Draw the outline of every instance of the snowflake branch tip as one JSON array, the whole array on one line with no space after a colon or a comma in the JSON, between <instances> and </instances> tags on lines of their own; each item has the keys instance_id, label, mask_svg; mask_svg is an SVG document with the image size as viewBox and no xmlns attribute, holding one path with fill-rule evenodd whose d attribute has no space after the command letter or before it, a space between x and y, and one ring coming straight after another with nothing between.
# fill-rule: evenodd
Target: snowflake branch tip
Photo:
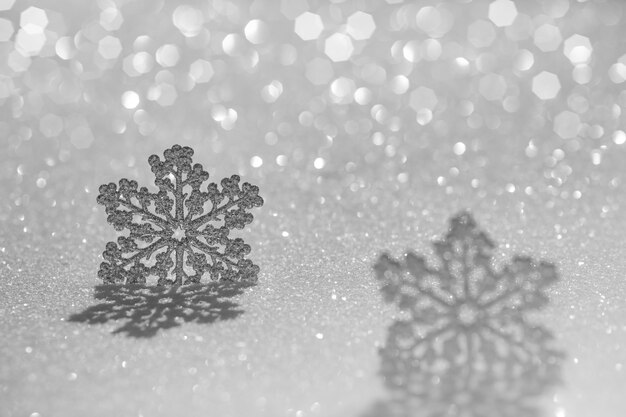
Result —
<instances>
[{"instance_id":1,"label":"snowflake branch tip","mask_svg":"<svg viewBox=\"0 0 626 417\"><path fill-rule=\"evenodd\" d=\"M220 181L221 188L213 182L203 186L209 179L209 174L200 163L193 164L193 148L176 145L164 151L164 159L152 154L148 159L158 192L151 192L133 180L121 179L118 184L111 183L100 186L97 202L105 207L108 222L118 231L128 231L128 235L107 244L98 275L105 283L120 284L145 284L152 277L158 285L177 285L198 283L207 272L211 281L256 281L260 268L244 257L251 252L251 247L238 238L230 239L229 234L232 229L242 229L254 220L249 210L263 205L264 201L259 194L259 188L246 182L240 185L240 178L237 174Z\"/></svg>"}]
</instances>

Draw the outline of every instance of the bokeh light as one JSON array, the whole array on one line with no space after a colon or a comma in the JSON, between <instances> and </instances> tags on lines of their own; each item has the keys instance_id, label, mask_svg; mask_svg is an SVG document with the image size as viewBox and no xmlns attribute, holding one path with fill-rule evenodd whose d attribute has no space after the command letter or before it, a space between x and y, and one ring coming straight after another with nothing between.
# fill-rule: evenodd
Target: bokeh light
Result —
<instances>
[{"instance_id":1,"label":"bokeh light","mask_svg":"<svg viewBox=\"0 0 626 417\"><path fill-rule=\"evenodd\" d=\"M501 27L508 26L512 24L517 16L517 9L514 2L511 0L496 0L489 4L489 9L488 14L489 18L496 26Z\"/></svg>"},{"instance_id":2,"label":"bokeh light","mask_svg":"<svg viewBox=\"0 0 626 417\"><path fill-rule=\"evenodd\" d=\"M262 21L258 19L254 19L249 21L246 25L244 29L244 33L247 40L253 44L262 44L268 40L269 32L269 28L267 24Z\"/></svg>"},{"instance_id":3,"label":"bokeh light","mask_svg":"<svg viewBox=\"0 0 626 417\"><path fill-rule=\"evenodd\" d=\"M620 58L620 62L615 63L610 66L609 71L609 76L612 82L618 84L623 83L626 79L626 63L622 62L621 61L626 61L626 56L622 56L624 57Z\"/></svg>"},{"instance_id":4,"label":"bokeh light","mask_svg":"<svg viewBox=\"0 0 626 417\"><path fill-rule=\"evenodd\" d=\"M305 75L310 82L315 85L324 85L328 83L333 78L334 74L333 66L331 61L327 59L319 57L316 57L306 64Z\"/></svg>"},{"instance_id":5,"label":"bokeh light","mask_svg":"<svg viewBox=\"0 0 626 417\"><path fill-rule=\"evenodd\" d=\"M575 138L578 134L581 128L581 122L579 116L575 113L567 110L560 113L555 117L553 127L554 131L563 139L570 139Z\"/></svg>"},{"instance_id":6,"label":"bokeh light","mask_svg":"<svg viewBox=\"0 0 626 417\"><path fill-rule=\"evenodd\" d=\"M561 34L559 28L551 24L545 23L540 26L536 29L534 33L533 38L535 44L541 51L546 52L553 51L557 50L560 45L562 41Z\"/></svg>"},{"instance_id":7,"label":"bokeh light","mask_svg":"<svg viewBox=\"0 0 626 417\"><path fill-rule=\"evenodd\" d=\"M166 44L157 49L156 54L156 60L161 66L166 67L171 67L175 66L178 62L180 58L180 54L179 49L176 45L170 44Z\"/></svg>"},{"instance_id":8,"label":"bokeh light","mask_svg":"<svg viewBox=\"0 0 626 417\"><path fill-rule=\"evenodd\" d=\"M546 71L542 71L542 72L535 76L532 81L532 90L534 94L541 99L545 100L552 99L556 97L561 88L559 79L557 75Z\"/></svg>"},{"instance_id":9,"label":"bokeh light","mask_svg":"<svg viewBox=\"0 0 626 417\"><path fill-rule=\"evenodd\" d=\"M20 16L20 25L23 30L27 33L32 34L38 33L42 33L48 24L49 23L48 18L46 12L42 9L35 7L31 6L23 11Z\"/></svg>"},{"instance_id":10,"label":"bokeh light","mask_svg":"<svg viewBox=\"0 0 626 417\"><path fill-rule=\"evenodd\" d=\"M114 7L107 7L100 12L99 23L105 30L110 31L115 31L120 29L124 21L123 17L121 13L118 8Z\"/></svg>"},{"instance_id":11,"label":"bokeh light","mask_svg":"<svg viewBox=\"0 0 626 417\"><path fill-rule=\"evenodd\" d=\"M140 98L138 94L136 92L132 91L127 91L122 94L122 98L121 98L123 106L128 109L132 109L136 108L139 104L140 102Z\"/></svg>"},{"instance_id":12,"label":"bokeh light","mask_svg":"<svg viewBox=\"0 0 626 417\"><path fill-rule=\"evenodd\" d=\"M507 88L506 83L506 79L502 75L496 74L490 73L492 74L487 74L480 79L479 84L479 91L482 96L486 99L492 101L496 100L500 100L503 98Z\"/></svg>"},{"instance_id":13,"label":"bokeh light","mask_svg":"<svg viewBox=\"0 0 626 417\"><path fill-rule=\"evenodd\" d=\"M345 77L339 77L332 82L330 86L330 92L332 100L337 103L345 104L349 103L353 101L353 96L356 89L356 85L353 79Z\"/></svg>"},{"instance_id":14,"label":"bokeh light","mask_svg":"<svg viewBox=\"0 0 626 417\"><path fill-rule=\"evenodd\" d=\"M370 14L358 11L348 17L347 22L347 32L353 39L358 40L362 40L369 39L372 35L376 27L373 17Z\"/></svg>"},{"instance_id":15,"label":"bokeh light","mask_svg":"<svg viewBox=\"0 0 626 417\"><path fill-rule=\"evenodd\" d=\"M348 36L341 33L334 33L326 39L324 45L324 52L332 61L337 62L345 61L349 60L352 55L354 48L352 41Z\"/></svg>"},{"instance_id":16,"label":"bokeh light","mask_svg":"<svg viewBox=\"0 0 626 417\"><path fill-rule=\"evenodd\" d=\"M605 47L595 39L607 28L618 32L624 6L611 2L557 0L525 3L508 0L452 3L412 4L391 1L365 5L337 1L324 6L307 0L280 0L275 6L259 2L217 2L210 7L195 2L136 3L134 7L104 0L76 11L90 17L80 23L54 5L24 5L4 0L0 6L11 11L0 17L0 40L6 62L0 83L0 99L17 125L34 125L30 135L69 143L73 149L88 149L97 144L101 128L121 137L166 135L168 120L191 121L184 138L194 138L202 131L223 152L222 136L259 130L265 147L278 147L292 135L315 134L324 137L373 137L388 158L396 158L409 143L404 134L417 126L428 137L448 139L461 134L479 139L462 141L468 154L484 133L520 137L543 128L568 141L581 153L618 145L624 117L626 74L625 52ZM290 150L258 152L265 163L258 169L306 163L295 144ZM323 154L324 168L333 167L333 158ZM528 121L520 131L514 127L525 116ZM69 114L78 113L83 120L67 121ZM368 153L367 161L377 160Z\"/></svg>"},{"instance_id":17,"label":"bokeh light","mask_svg":"<svg viewBox=\"0 0 626 417\"><path fill-rule=\"evenodd\" d=\"M15 2L15 0L0 0L0 11L3 11L8 10L12 8Z\"/></svg>"},{"instance_id":18,"label":"bokeh light","mask_svg":"<svg viewBox=\"0 0 626 417\"><path fill-rule=\"evenodd\" d=\"M575 34L565 40L564 45L563 52L568 59L574 64L585 64L590 58L593 50L589 38L578 34Z\"/></svg>"},{"instance_id":19,"label":"bokeh light","mask_svg":"<svg viewBox=\"0 0 626 417\"><path fill-rule=\"evenodd\" d=\"M116 59L120 54L122 50L122 45L119 39L113 36L107 35L98 42L98 52L103 58L108 59Z\"/></svg>"},{"instance_id":20,"label":"bokeh light","mask_svg":"<svg viewBox=\"0 0 626 417\"><path fill-rule=\"evenodd\" d=\"M11 21L3 18L0 18L0 42L5 42L9 40L13 35L14 31L14 29L13 25Z\"/></svg>"},{"instance_id":21,"label":"bokeh light","mask_svg":"<svg viewBox=\"0 0 626 417\"><path fill-rule=\"evenodd\" d=\"M214 70L210 62L206 60L202 59L198 59L191 64L189 72L190 77L197 83L206 83L210 81L214 74Z\"/></svg>"},{"instance_id":22,"label":"bokeh light","mask_svg":"<svg viewBox=\"0 0 626 417\"><path fill-rule=\"evenodd\" d=\"M484 20L477 20L469 25L467 32L467 38L471 44L477 48L484 48L490 46L496 38L496 32L494 27L492 23L488 21Z\"/></svg>"},{"instance_id":23,"label":"bokeh light","mask_svg":"<svg viewBox=\"0 0 626 417\"><path fill-rule=\"evenodd\" d=\"M452 27L454 22L454 19L451 13L446 9L444 5L440 5L436 7L428 6L420 8L415 17L415 21L418 28L432 38L439 38L446 34Z\"/></svg>"},{"instance_id":24,"label":"bokeh light","mask_svg":"<svg viewBox=\"0 0 626 417\"><path fill-rule=\"evenodd\" d=\"M204 17L202 11L193 7L186 5L182 5L175 8L172 18L174 24L184 36L189 37L197 36L202 30L204 22Z\"/></svg>"},{"instance_id":25,"label":"bokeh light","mask_svg":"<svg viewBox=\"0 0 626 417\"><path fill-rule=\"evenodd\" d=\"M324 26L321 17L317 14L309 12L305 12L298 16L295 20L295 26L294 30L299 37L304 40L313 40L318 38L321 33L324 29Z\"/></svg>"}]
</instances>

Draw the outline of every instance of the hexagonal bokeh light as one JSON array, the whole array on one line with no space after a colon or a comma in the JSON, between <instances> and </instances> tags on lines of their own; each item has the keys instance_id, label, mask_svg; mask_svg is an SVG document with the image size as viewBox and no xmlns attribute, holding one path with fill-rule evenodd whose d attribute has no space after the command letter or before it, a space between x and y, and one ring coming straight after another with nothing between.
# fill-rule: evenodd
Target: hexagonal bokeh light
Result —
<instances>
[{"instance_id":1,"label":"hexagonal bokeh light","mask_svg":"<svg viewBox=\"0 0 626 417\"><path fill-rule=\"evenodd\" d=\"M486 99L492 101L496 100L500 100L503 98L506 91L506 80L503 76L498 74L490 73L482 77L479 82L479 91L482 96Z\"/></svg>"},{"instance_id":2,"label":"hexagonal bokeh light","mask_svg":"<svg viewBox=\"0 0 626 417\"><path fill-rule=\"evenodd\" d=\"M542 71L542 72L535 76L532 81L532 90L534 94L541 99L545 100L550 99L556 97L561 88L559 79L557 75L546 71Z\"/></svg>"},{"instance_id":3,"label":"hexagonal bokeh light","mask_svg":"<svg viewBox=\"0 0 626 417\"><path fill-rule=\"evenodd\" d=\"M546 52L553 51L557 50L562 41L561 33L557 26L547 23L545 23L538 27L535 31L533 35L533 39L535 44L541 51Z\"/></svg>"},{"instance_id":4,"label":"hexagonal bokeh light","mask_svg":"<svg viewBox=\"0 0 626 417\"><path fill-rule=\"evenodd\" d=\"M593 49L590 41L588 37L577 34L574 34L564 41L563 51L564 55L574 64L584 64L590 59Z\"/></svg>"},{"instance_id":5,"label":"hexagonal bokeh light","mask_svg":"<svg viewBox=\"0 0 626 417\"><path fill-rule=\"evenodd\" d=\"M23 11L20 16L20 25L22 29L26 32L31 34L36 33L41 33L45 29L49 22L46 12L42 9L32 6Z\"/></svg>"},{"instance_id":6,"label":"hexagonal bokeh light","mask_svg":"<svg viewBox=\"0 0 626 417\"><path fill-rule=\"evenodd\" d=\"M436 7L432 6L424 6L419 9L415 17L415 23L418 28L432 38L440 38L453 28L454 18L443 4Z\"/></svg>"},{"instance_id":7,"label":"hexagonal bokeh light","mask_svg":"<svg viewBox=\"0 0 626 417\"><path fill-rule=\"evenodd\" d=\"M15 50L25 57L35 56L40 53L46 42L46 38L44 32L28 32L22 28L18 32L15 38Z\"/></svg>"},{"instance_id":8,"label":"hexagonal bokeh light","mask_svg":"<svg viewBox=\"0 0 626 417\"><path fill-rule=\"evenodd\" d=\"M508 26L512 24L518 14L517 9L515 3L511 0L495 0L489 5L488 14L489 18L496 26L501 27Z\"/></svg>"},{"instance_id":9,"label":"hexagonal bokeh light","mask_svg":"<svg viewBox=\"0 0 626 417\"><path fill-rule=\"evenodd\" d=\"M201 10L187 5L180 5L173 11L172 19L174 24L184 36L189 37L197 36L202 30L204 23L204 16Z\"/></svg>"},{"instance_id":10,"label":"hexagonal bokeh light","mask_svg":"<svg viewBox=\"0 0 626 417\"><path fill-rule=\"evenodd\" d=\"M331 61L325 58L321 57L314 58L306 64L305 75L310 82L315 85L324 85L328 83L333 78L334 74L333 66Z\"/></svg>"},{"instance_id":11,"label":"hexagonal bokeh light","mask_svg":"<svg viewBox=\"0 0 626 417\"><path fill-rule=\"evenodd\" d=\"M206 83L210 81L214 74L214 70L211 63L209 61L202 59L198 59L191 64L189 72L190 77L197 83Z\"/></svg>"},{"instance_id":12,"label":"hexagonal bokeh light","mask_svg":"<svg viewBox=\"0 0 626 417\"><path fill-rule=\"evenodd\" d=\"M166 67L171 67L176 65L180 59L180 52L178 46L171 44L165 44L157 49L156 54L156 60L161 66Z\"/></svg>"},{"instance_id":13,"label":"hexagonal bokeh light","mask_svg":"<svg viewBox=\"0 0 626 417\"><path fill-rule=\"evenodd\" d=\"M309 12L304 12L295 19L295 25L294 29L297 35L304 40L313 40L318 38L321 33L324 29L324 26L321 17L317 14Z\"/></svg>"},{"instance_id":14,"label":"hexagonal bokeh light","mask_svg":"<svg viewBox=\"0 0 626 417\"><path fill-rule=\"evenodd\" d=\"M626 53L617 60L617 62L613 63L609 69L609 76L612 82L616 84L620 84L626 81Z\"/></svg>"},{"instance_id":15,"label":"hexagonal bokeh light","mask_svg":"<svg viewBox=\"0 0 626 417\"><path fill-rule=\"evenodd\" d=\"M554 131L563 139L570 139L575 138L578 134L581 128L581 121L579 115L569 110L565 110L560 113L554 118L553 127Z\"/></svg>"},{"instance_id":16,"label":"hexagonal bokeh light","mask_svg":"<svg viewBox=\"0 0 626 417\"><path fill-rule=\"evenodd\" d=\"M246 25L244 29L244 33L247 40L256 45L264 43L267 39L270 31L269 27L266 23L259 19L251 19Z\"/></svg>"},{"instance_id":17,"label":"hexagonal bokeh light","mask_svg":"<svg viewBox=\"0 0 626 417\"><path fill-rule=\"evenodd\" d=\"M14 29L13 25L11 21L3 18L0 18L0 42L5 42L7 41L12 37L14 33Z\"/></svg>"},{"instance_id":18,"label":"hexagonal bokeh light","mask_svg":"<svg viewBox=\"0 0 626 417\"><path fill-rule=\"evenodd\" d=\"M109 6L102 10L99 16L99 23L105 30L110 31L115 31L120 29L124 21L123 17L119 9L115 7ZM175 26L177 22L176 19L173 19Z\"/></svg>"},{"instance_id":19,"label":"hexagonal bokeh light","mask_svg":"<svg viewBox=\"0 0 626 417\"><path fill-rule=\"evenodd\" d=\"M345 104L349 103L353 101L353 97L356 89L356 84L353 79L343 76L336 79L331 83L330 88L331 97L335 103L340 103Z\"/></svg>"},{"instance_id":20,"label":"hexagonal bokeh light","mask_svg":"<svg viewBox=\"0 0 626 417\"><path fill-rule=\"evenodd\" d=\"M137 107L138 106L140 102L140 98L138 94L134 91L127 91L123 93L121 98L122 104L125 108L129 109L133 109Z\"/></svg>"},{"instance_id":21,"label":"hexagonal bokeh light","mask_svg":"<svg viewBox=\"0 0 626 417\"><path fill-rule=\"evenodd\" d=\"M478 48L482 48L490 46L496 38L496 32L494 27L492 23L486 20L477 20L469 25L467 31L467 38L472 45Z\"/></svg>"},{"instance_id":22,"label":"hexagonal bokeh light","mask_svg":"<svg viewBox=\"0 0 626 417\"><path fill-rule=\"evenodd\" d=\"M111 35L107 35L101 39L98 43L98 52L103 58L108 59L116 59L120 54L122 50L122 45L119 39Z\"/></svg>"},{"instance_id":23,"label":"hexagonal bokeh light","mask_svg":"<svg viewBox=\"0 0 626 417\"><path fill-rule=\"evenodd\" d=\"M358 11L348 17L347 22L347 32L353 39L358 40L364 40L370 38L374 32L376 27L373 17L369 14L364 12Z\"/></svg>"},{"instance_id":24,"label":"hexagonal bokeh light","mask_svg":"<svg viewBox=\"0 0 626 417\"><path fill-rule=\"evenodd\" d=\"M354 48L352 41L348 36L341 33L334 33L325 40L324 49L325 54L329 57L332 61L337 62L345 61L349 60L352 55Z\"/></svg>"},{"instance_id":25,"label":"hexagonal bokeh light","mask_svg":"<svg viewBox=\"0 0 626 417\"><path fill-rule=\"evenodd\" d=\"M0 0L0 11L3 11L11 9L15 3L16 0Z\"/></svg>"}]
</instances>

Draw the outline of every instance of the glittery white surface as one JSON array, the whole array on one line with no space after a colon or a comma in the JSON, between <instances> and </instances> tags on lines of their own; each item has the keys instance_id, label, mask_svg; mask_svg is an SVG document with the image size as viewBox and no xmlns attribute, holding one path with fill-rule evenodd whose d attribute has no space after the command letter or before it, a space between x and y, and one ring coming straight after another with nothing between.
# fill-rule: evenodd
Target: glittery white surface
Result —
<instances>
[{"instance_id":1,"label":"glittery white surface","mask_svg":"<svg viewBox=\"0 0 626 417\"><path fill-rule=\"evenodd\" d=\"M407 248L432 257L431 241L445 234L449 217L466 208L497 244L496 263L504 263L517 253L556 263L560 281L549 289L550 305L534 318L554 333L558 347L565 352L560 385L545 392L545 417L622 417L626 411L626 260L622 243L626 234L624 183L626 81L625 4L620 1L457 1L451 2L351 1L69 1L48 2L0 0L0 309L0 416L361 416L389 394L379 374L380 349L397 312L383 302L371 268L382 250L399 257ZM94 298L100 254L115 234L95 200L99 185L125 177L150 186L153 180L146 158L175 144L191 146L214 180L236 173L260 187L266 205L255 211L255 221L240 234L252 247L251 257L261 268L258 285L230 299L242 313L229 320L182 320L148 338L115 331L125 325L124 319L89 325L69 318L103 302Z\"/></svg>"}]
</instances>

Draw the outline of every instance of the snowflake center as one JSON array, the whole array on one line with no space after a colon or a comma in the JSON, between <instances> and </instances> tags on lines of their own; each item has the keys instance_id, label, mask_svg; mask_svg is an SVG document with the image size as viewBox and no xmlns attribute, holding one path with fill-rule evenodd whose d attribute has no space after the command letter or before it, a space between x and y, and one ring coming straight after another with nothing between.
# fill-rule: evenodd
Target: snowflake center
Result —
<instances>
[{"instance_id":1,"label":"snowflake center","mask_svg":"<svg viewBox=\"0 0 626 417\"><path fill-rule=\"evenodd\" d=\"M470 326L474 324L479 321L480 315L480 311L478 307L474 305L466 303L463 303L458 307L457 314L458 319L461 324L465 326Z\"/></svg>"},{"instance_id":2,"label":"snowflake center","mask_svg":"<svg viewBox=\"0 0 626 417\"><path fill-rule=\"evenodd\" d=\"M172 237L177 240L180 241L182 241L186 236L185 228L184 230L179 224L176 229L174 229Z\"/></svg>"}]
</instances>

